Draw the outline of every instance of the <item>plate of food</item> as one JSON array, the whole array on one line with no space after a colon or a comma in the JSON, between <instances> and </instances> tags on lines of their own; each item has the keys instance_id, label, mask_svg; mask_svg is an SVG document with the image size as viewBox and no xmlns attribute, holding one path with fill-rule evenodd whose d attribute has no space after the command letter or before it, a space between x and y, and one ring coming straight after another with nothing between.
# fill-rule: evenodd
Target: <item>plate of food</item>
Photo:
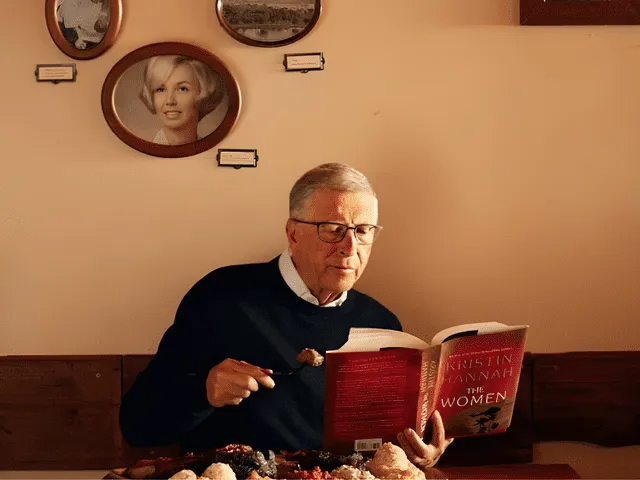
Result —
<instances>
[{"instance_id":1,"label":"plate of food","mask_svg":"<svg viewBox=\"0 0 640 480\"><path fill-rule=\"evenodd\" d=\"M119 479L142 480L158 479L173 480L239 480L243 479L260 480L287 479L330 480L334 479L351 480L398 479L409 480L425 480L425 473L410 462L402 449L388 441L373 453L366 456L360 453L345 455L335 454L320 450L285 452L276 453L270 450L266 452L255 450L251 446L234 444L199 454L190 454L177 458L163 457L152 459L142 459L124 468L112 470L103 479Z\"/></svg>"}]
</instances>

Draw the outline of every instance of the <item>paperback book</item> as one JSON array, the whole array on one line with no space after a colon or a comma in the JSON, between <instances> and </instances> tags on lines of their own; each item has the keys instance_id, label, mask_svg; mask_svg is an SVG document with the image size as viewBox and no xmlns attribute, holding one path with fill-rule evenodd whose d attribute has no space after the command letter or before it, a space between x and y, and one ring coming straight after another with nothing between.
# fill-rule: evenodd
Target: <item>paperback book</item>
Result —
<instances>
[{"instance_id":1,"label":"paperback book","mask_svg":"<svg viewBox=\"0 0 640 480\"><path fill-rule=\"evenodd\" d=\"M429 442L428 420L434 410L438 410L443 420L446 438L451 438L499 433L506 431L511 422L524 353L528 325L510 326L494 322L453 326L436 334L429 344L409 333L383 329L351 328L347 342L339 349L326 352L326 373L324 431L324 449L336 453L364 452L377 449L386 441L396 442L396 435L409 426Z\"/></svg>"}]
</instances>

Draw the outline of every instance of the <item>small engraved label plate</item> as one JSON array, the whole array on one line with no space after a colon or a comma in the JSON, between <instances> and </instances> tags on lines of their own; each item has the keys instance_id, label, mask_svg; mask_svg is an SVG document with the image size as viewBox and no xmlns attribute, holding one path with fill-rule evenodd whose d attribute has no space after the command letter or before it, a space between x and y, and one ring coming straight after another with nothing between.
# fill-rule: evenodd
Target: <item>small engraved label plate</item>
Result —
<instances>
[{"instance_id":1,"label":"small engraved label plate","mask_svg":"<svg viewBox=\"0 0 640 480\"><path fill-rule=\"evenodd\" d=\"M283 63L286 71L294 71L307 72L311 70L323 70L325 62L322 51L317 53L293 54L285 54L285 58Z\"/></svg>"},{"instance_id":2,"label":"small engraved label plate","mask_svg":"<svg viewBox=\"0 0 640 480\"><path fill-rule=\"evenodd\" d=\"M50 82L54 83L63 82L75 82L77 74L76 64L38 64L35 73L37 82Z\"/></svg>"},{"instance_id":3,"label":"small engraved label plate","mask_svg":"<svg viewBox=\"0 0 640 480\"><path fill-rule=\"evenodd\" d=\"M217 161L219 166L229 166L238 169L242 167L257 167L257 162L259 158L256 149L218 149Z\"/></svg>"}]
</instances>

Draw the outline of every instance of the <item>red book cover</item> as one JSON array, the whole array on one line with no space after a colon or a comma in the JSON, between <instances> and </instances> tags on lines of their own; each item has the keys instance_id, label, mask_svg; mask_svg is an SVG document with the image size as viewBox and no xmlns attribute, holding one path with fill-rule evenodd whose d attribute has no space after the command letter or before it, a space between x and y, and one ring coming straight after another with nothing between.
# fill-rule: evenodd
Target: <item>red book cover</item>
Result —
<instances>
[{"instance_id":1,"label":"red book cover","mask_svg":"<svg viewBox=\"0 0 640 480\"><path fill-rule=\"evenodd\" d=\"M442 331L433 338L431 346L408 333L379 329L352 329L347 343L343 347L326 353L326 376L324 430L324 449L337 453L374 450L387 441L395 442L397 433L408 427L423 435L432 412L437 408L442 415L447 438L504 432L510 424L524 352L527 326L512 327L491 322L480 324L463 325Z\"/></svg>"}]
</instances>

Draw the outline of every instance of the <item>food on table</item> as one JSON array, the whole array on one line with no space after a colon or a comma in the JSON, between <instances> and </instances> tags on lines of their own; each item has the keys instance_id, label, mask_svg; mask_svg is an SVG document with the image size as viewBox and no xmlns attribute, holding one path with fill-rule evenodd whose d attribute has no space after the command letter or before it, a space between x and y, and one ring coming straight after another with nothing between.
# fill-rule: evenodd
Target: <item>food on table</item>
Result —
<instances>
[{"instance_id":1,"label":"food on table","mask_svg":"<svg viewBox=\"0 0 640 480\"><path fill-rule=\"evenodd\" d=\"M196 472L202 471L212 463L223 463L229 465L238 479L246 479L254 469L257 474L263 477L268 477L275 478L277 473L277 465L275 459L275 453L270 450L265 454L260 451L256 451L251 447L246 445L232 444L201 455L199 460L194 463L192 469Z\"/></svg>"},{"instance_id":2,"label":"food on table","mask_svg":"<svg viewBox=\"0 0 640 480\"><path fill-rule=\"evenodd\" d=\"M247 480L275 480L269 477L263 477L258 474L255 470L252 470L250 474L247 478Z\"/></svg>"},{"instance_id":3,"label":"food on table","mask_svg":"<svg viewBox=\"0 0 640 480\"><path fill-rule=\"evenodd\" d=\"M196 480L199 478L198 477L192 470L184 469L171 476L169 480Z\"/></svg>"},{"instance_id":4,"label":"food on table","mask_svg":"<svg viewBox=\"0 0 640 480\"><path fill-rule=\"evenodd\" d=\"M373 459L369 460L365 466L376 478L387 479L420 480L426 480L425 473L409 461L404 451L399 447L389 442L385 442L376 452Z\"/></svg>"},{"instance_id":5,"label":"food on table","mask_svg":"<svg viewBox=\"0 0 640 480\"><path fill-rule=\"evenodd\" d=\"M201 476L212 480L237 480L236 475L232 469L228 464L224 463L217 462L212 464L206 468ZM249 475L247 475L241 478L245 478Z\"/></svg>"},{"instance_id":6,"label":"food on table","mask_svg":"<svg viewBox=\"0 0 640 480\"><path fill-rule=\"evenodd\" d=\"M329 473L335 478L342 480L375 480L375 478L369 471L362 469L346 465L343 465L335 469Z\"/></svg>"},{"instance_id":7,"label":"food on table","mask_svg":"<svg viewBox=\"0 0 640 480\"><path fill-rule=\"evenodd\" d=\"M141 460L135 463L126 469L124 473L125 477L133 479L166 478L170 477L181 470L185 469L186 463L192 459L192 455L178 459L174 459L167 457L160 457L153 460Z\"/></svg>"},{"instance_id":8,"label":"food on table","mask_svg":"<svg viewBox=\"0 0 640 480\"><path fill-rule=\"evenodd\" d=\"M324 357L317 352L316 350L308 348L304 348L298 355L295 360L301 363L305 363L311 366L318 366L322 365L324 361Z\"/></svg>"},{"instance_id":9,"label":"food on table","mask_svg":"<svg viewBox=\"0 0 640 480\"><path fill-rule=\"evenodd\" d=\"M285 456L286 460L296 462L299 470L311 470L317 465L321 470L330 471L344 465L360 468L364 467L365 463L363 455L359 453L355 453L348 455L335 454L330 452L319 450L310 450L306 451L296 451Z\"/></svg>"},{"instance_id":10,"label":"food on table","mask_svg":"<svg viewBox=\"0 0 640 480\"><path fill-rule=\"evenodd\" d=\"M177 458L162 457L155 460L141 460L128 467L123 475L126 478L145 480L154 479L185 480L237 480L241 479L258 480L291 479L316 480L426 480L424 472L409 461L404 451L394 444L386 442L375 453L374 458L367 459L360 453L342 455L320 450L300 450L293 452L280 452L277 456L270 449L266 454L246 445L233 444L204 453Z\"/></svg>"},{"instance_id":11,"label":"food on table","mask_svg":"<svg viewBox=\"0 0 640 480\"><path fill-rule=\"evenodd\" d=\"M291 472L289 476L286 477L289 479L293 479L316 480L333 480L334 478L328 471L324 471L317 466L310 470L299 470Z\"/></svg>"},{"instance_id":12,"label":"food on table","mask_svg":"<svg viewBox=\"0 0 640 480\"><path fill-rule=\"evenodd\" d=\"M243 479L248 477L251 471L255 470L257 474L263 477L276 477L278 467L275 460L275 455L273 451L268 451L266 455L259 451L255 451L249 446L232 444L225 447L196 455L190 454L186 456L177 458L160 457L154 460L141 460L131 465L124 471L123 476L127 478L143 480L148 479L168 479L183 470L191 470L198 476L214 463L223 463L228 465L233 471L236 477Z\"/></svg>"}]
</instances>

